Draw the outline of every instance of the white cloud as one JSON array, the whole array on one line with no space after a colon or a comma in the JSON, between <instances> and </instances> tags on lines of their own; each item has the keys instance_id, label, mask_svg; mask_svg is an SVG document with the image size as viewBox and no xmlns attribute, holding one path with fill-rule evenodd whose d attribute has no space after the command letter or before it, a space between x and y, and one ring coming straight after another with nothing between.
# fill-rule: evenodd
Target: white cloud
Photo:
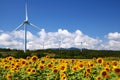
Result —
<instances>
[{"instance_id":1,"label":"white cloud","mask_svg":"<svg viewBox=\"0 0 120 80\"><path fill-rule=\"evenodd\" d=\"M120 41L120 33L116 32L112 33L109 33L107 36L107 38L112 40L116 40Z\"/></svg>"},{"instance_id":2,"label":"white cloud","mask_svg":"<svg viewBox=\"0 0 120 80\"><path fill-rule=\"evenodd\" d=\"M108 35L106 35L106 36L108 40L108 42L105 47L106 49L115 50L120 50L120 33L116 32L112 33L108 33Z\"/></svg>"},{"instance_id":3,"label":"white cloud","mask_svg":"<svg viewBox=\"0 0 120 80\"><path fill-rule=\"evenodd\" d=\"M63 48L67 48L74 47L81 48L81 43L82 41L82 46L83 48L92 49L106 49L119 50L120 46L120 45L117 44L120 44L120 33L117 32L113 33L108 33L107 37L108 41L109 42L105 43L100 39L93 38L88 35L84 34L82 31L78 30L77 29L74 33L73 31L72 33L67 30L63 29L58 29L58 31L54 32L47 32L43 29L36 34L36 35L31 33L30 31L27 31L27 48L30 49L42 49L43 47L43 42L44 44L44 48L58 48L59 46L59 43L61 43L60 46ZM0 33L0 45L5 48L10 48L14 49L12 48L19 49L24 49L24 31L22 30L18 30L20 31L14 31L9 33L2 31L4 32Z\"/></svg>"}]
</instances>

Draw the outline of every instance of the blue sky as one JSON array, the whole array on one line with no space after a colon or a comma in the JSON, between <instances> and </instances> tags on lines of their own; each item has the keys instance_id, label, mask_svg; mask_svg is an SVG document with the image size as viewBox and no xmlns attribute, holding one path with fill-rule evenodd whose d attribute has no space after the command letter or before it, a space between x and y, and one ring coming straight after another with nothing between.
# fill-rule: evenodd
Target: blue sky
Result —
<instances>
[{"instance_id":1,"label":"blue sky","mask_svg":"<svg viewBox=\"0 0 120 80\"><path fill-rule=\"evenodd\" d=\"M74 31L79 30L84 34L93 38L99 38L102 40L104 40L105 35L110 34L108 33L113 33L117 32L120 33L120 0L27 0L28 7L28 11L29 21L34 24L38 26L42 29L45 29L46 33L49 32L56 32L60 29L64 29L70 32L71 33L76 32ZM25 4L26 0L0 0L0 30L2 30L5 32L10 32L13 30L20 24L25 20ZM28 31L29 29L33 34L37 32L36 31L35 29L28 26L29 27Z\"/></svg>"}]
</instances>

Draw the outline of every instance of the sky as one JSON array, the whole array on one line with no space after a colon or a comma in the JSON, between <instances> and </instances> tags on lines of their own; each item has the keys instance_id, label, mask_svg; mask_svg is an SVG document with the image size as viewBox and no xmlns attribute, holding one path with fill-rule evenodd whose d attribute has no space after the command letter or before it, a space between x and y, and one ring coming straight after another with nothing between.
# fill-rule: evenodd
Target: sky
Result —
<instances>
[{"instance_id":1,"label":"sky","mask_svg":"<svg viewBox=\"0 0 120 80\"><path fill-rule=\"evenodd\" d=\"M13 31L16 27L20 25L25 19L25 4L27 1L28 13L28 21L33 24L39 27L41 30L36 29L28 25L27 26L27 49L43 49L43 45L45 49L46 48L59 48L57 47L67 48L74 47L79 48L83 48L101 50L120 50L120 0L0 0L0 48L22 49L24 49L24 30L23 26L17 30Z\"/></svg>"}]
</instances>

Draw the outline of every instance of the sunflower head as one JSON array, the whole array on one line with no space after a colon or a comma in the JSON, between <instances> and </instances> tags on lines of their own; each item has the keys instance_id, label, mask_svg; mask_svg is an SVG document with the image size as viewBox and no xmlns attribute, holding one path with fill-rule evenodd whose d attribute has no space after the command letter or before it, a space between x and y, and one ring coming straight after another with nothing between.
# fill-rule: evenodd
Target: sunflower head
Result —
<instances>
[{"instance_id":1,"label":"sunflower head","mask_svg":"<svg viewBox=\"0 0 120 80\"><path fill-rule=\"evenodd\" d=\"M116 74L119 75L120 75L120 68L115 68L113 69Z\"/></svg>"},{"instance_id":2,"label":"sunflower head","mask_svg":"<svg viewBox=\"0 0 120 80\"><path fill-rule=\"evenodd\" d=\"M91 68L86 68L86 72L89 73L91 72Z\"/></svg>"},{"instance_id":3,"label":"sunflower head","mask_svg":"<svg viewBox=\"0 0 120 80\"><path fill-rule=\"evenodd\" d=\"M7 80L11 80L12 79L12 75L11 74L7 74L6 76Z\"/></svg>"},{"instance_id":4,"label":"sunflower head","mask_svg":"<svg viewBox=\"0 0 120 80\"><path fill-rule=\"evenodd\" d=\"M65 71L67 67L66 64L61 64L59 68L61 71Z\"/></svg>"},{"instance_id":5,"label":"sunflower head","mask_svg":"<svg viewBox=\"0 0 120 80\"><path fill-rule=\"evenodd\" d=\"M75 66L72 67L72 71L76 72L78 68L79 67L75 65Z\"/></svg>"},{"instance_id":6,"label":"sunflower head","mask_svg":"<svg viewBox=\"0 0 120 80\"><path fill-rule=\"evenodd\" d=\"M47 66L48 68L52 68L53 66L53 64L52 63L48 63Z\"/></svg>"},{"instance_id":7,"label":"sunflower head","mask_svg":"<svg viewBox=\"0 0 120 80\"><path fill-rule=\"evenodd\" d=\"M10 61L12 61L14 58L15 57L9 56L7 59Z\"/></svg>"},{"instance_id":8,"label":"sunflower head","mask_svg":"<svg viewBox=\"0 0 120 80\"><path fill-rule=\"evenodd\" d=\"M38 57L36 56L32 56L31 59L31 61L36 62L38 61Z\"/></svg>"},{"instance_id":9,"label":"sunflower head","mask_svg":"<svg viewBox=\"0 0 120 80\"><path fill-rule=\"evenodd\" d=\"M84 64L82 62L78 64L78 68L80 69L84 69Z\"/></svg>"},{"instance_id":10,"label":"sunflower head","mask_svg":"<svg viewBox=\"0 0 120 80\"><path fill-rule=\"evenodd\" d=\"M44 69L44 65L43 64L39 64L37 68L39 70L43 70Z\"/></svg>"},{"instance_id":11,"label":"sunflower head","mask_svg":"<svg viewBox=\"0 0 120 80\"><path fill-rule=\"evenodd\" d=\"M31 70L31 68L26 68L26 72L29 73L31 73L32 68Z\"/></svg>"},{"instance_id":12,"label":"sunflower head","mask_svg":"<svg viewBox=\"0 0 120 80\"><path fill-rule=\"evenodd\" d=\"M36 69L34 68L32 68L31 71L32 74L35 74L36 73Z\"/></svg>"},{"instance_id":13,"label":"sunflower head","mask_svg":"<svg viewBox=\"0 0 120 80\"><path fill-rule=\"evenodd\" d=\"M98 64L103 64L103 59L102 58L98 58L97 61Z\"/></svg>"},{"instance_id":14,"label":"sunflower head","mask_svg":"<svg viewBox=\"0 0 120 80\"><path fill-rule=\"evenodd\" d=\"M101 72L101 76L104 78L108 79L110 77L107 71L106 70L102 70Z\"/></svg>"},{"instance_id":15,"label":"sunflower head","mask_svg":"<svg viewBox=\"0 0 120 80\"><path fill-rule=\"evenodd\" d=\"M102 80L102 77L98 76L97 75L96 80Z\"/></svg>"},{"instance_id":16,"label":"sunflower head","mask_svg":"<svg viewBox=\"0 0 120 80\"><path fill-rule=\"evenodd\" d=\"M119 64L118 63L117 61L112 61L112 66L115 67Z\"/></svg>"},{"instance_id":17,"label":"sunflower head","mask_svg":"<svg viewBox=\"0 0 120 80\"><path fill-rule=\"evenodd\" d=\"M4 65L4 69L7 69L11 66L8 65Z\"/></svg>"},{"instance_id":18,"label":"sunflower head","mask_svg":"<svg viewBox=\"0 0 120 80\"><path fill-rule=\"evenodd\" d=\"M108 72L110 72L110 67L105 67L105 70Z\"/></svg>"},{"instance_id":19,"label":"sunflower head","mask_svg":"<svg viewBox=\"0 0 120 80\"><path fill-rule=\"evenodd\" d=\"M58 73L58 68L53 68L53 73Z\"/></svg>"}]
</instances>

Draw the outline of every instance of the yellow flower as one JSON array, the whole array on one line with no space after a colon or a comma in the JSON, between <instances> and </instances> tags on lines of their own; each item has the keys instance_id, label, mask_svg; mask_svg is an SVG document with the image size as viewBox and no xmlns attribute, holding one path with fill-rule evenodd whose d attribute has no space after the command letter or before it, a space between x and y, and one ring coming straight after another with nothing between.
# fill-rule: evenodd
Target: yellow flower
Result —
<instances>
[{"instance_id":1,"label":"yellow flower","mask_svg":"<svg viewBox=\"0 0 120 80\"><path fill-rule=\"evenodd\" d=\"M6 76L7 80L11 80L12 79L12 75L11 74L7 74Z\"/></svg>"},{"instance_id":2,"label":"yellow flower","mask_svg":"<svg viewBox=\"0 0 120 80\"><path fill-rule=\"evenodd\" d=\"M58 73L58 68L53 68L53 73Z\"/></svg>"},{"instance_id":3,"label":"yellow flower","mask_svg":"<svg viewBox=\"0 0 120 80\"><path fill-rule=\"evenodd\" d=\"M27 61L25 59L21 59L20 62L21 66L24 67L26 65Z\"/></svg>"},{"instance_id":4,"label":"yellow flower","mask_svg":"<svg viewBox=\"0 0 120 80\"><path fill-rule=\"evenodd\" d=\"M81 62L77 64L77 65L79 69L84 69L84 64Z\"/></svg>"},{"instance_id":5,"label":"yellow flower","mask_svg":"<svg viewBox=\"0 0 120 80\"><path fill-rule=\"evenodd\" d=\"M51 57L48 55L46 55L45 58L48 59Z\"/></svg>"},{"instance_id":6,"label":"yellow flower","mask_svg":"<svg viewBox=\"0 0 120 80\"><path fill-rule=\"evenodd\" d=\"M10 61L14 60L14 57L10 56L6 58Z\"/></svg>"},{"instance_id":7,"label":"yellow flower","mask_svg":"<svg viewBox=\"0 0 120 80\"><path fill-rule=\"evenodd\" d=\"M114 72L118 75L120 75L120 68L113 68Z\"/></svg>"},{"instance_id":8,"label":"yellow flower","mask_svg":"<svg viewBox=\"0 0 120 80\"><path fill-rule=\"evenodd\" d=\"M44 69L44 65L43 64L39 64L37 68L37 70L43 70Z\"/></svg>"},{"instance_id":9,"label":"yellow flower","mask_svg":"<svg viewBox=\"0 0 120 80\"><path fill-rule=\"evenodd\" d=\"M32 68L31 71L32 74L35 74L36 73L36 69L34 68Z\"/></svg>"},{"instance_id":10,"label":"yellow flower","mask_svg":"<svg viewBox=\"0 0 120 80\"><path fill-rule=\"evenodd\" d=\"M27 55L26 60L30 60L30 58L32 57L28 56Z\"/></svg>"},{"instance_id":11,"label":"yellow flower","mask_svg":"<svg viewBox=\"0 0 120 80\"><path fill-rule=\"evenodd\" d=\"M89 73L91 72L91 68L86 68L86 72Z\"/></svg>"},{"instance_id":12,"label":"yellow flower","mask_svg":"<svg viewBox=\"0 0 120 80\"><path fill-rule=\"evenodd\" d=\"M72 68L72 71L76 72L78 70L78 66L74 65Z\"/></svg>"},{"instance_id":13,"label":"yellow flower","mask_svg":"<svg viewBox=\"0 0 120 80\"><path fill-rule=\"evenodd\" d=\"M29 68L26 68L26 71L29 75L31 72L31 68L27 67Z\"/></svg>"},{"instance_id":14,"label":"yellow flower","mask_svg":"<svg viewBox=\"0 0 120 80\"><path fill-rule=\"evenodd\" d=\"M61 72L63 73L60 73L60 77L61 79L59 80L67 80L66 77L66 76L65 72Z\"/></svg>"},{"instance_id":15,"label":"yellow flower","mask_svg":"<svg viewBox=\"0 0 120 80\"><path fill-rule=\"evenodd\" d=\"M112 61L112 65L113 67L117 67L118 63L117 61Z\"/></svg>"},{"instance_id":16,"label":"yellow flower","mask_svg":"<svg viewBox=\"0 0 120 80\"><path fill-rule=\"evenodd\" d=\"M7 69L11 66L8 65L4 65L4 69Z\"/></svg>"},{"instance_id":17,"label":"yellow flower","mask_svg":"<svg viewBox=\"0 0 120 80\"><path fill-rule=\"evenodd\" d=\"M105 67L105 70L108 72L110 72L110 67Z\"/></svg>"},{"instance_id":18,"label":"yellow flower","mask_svg":"<svg viewBox=\"0 0 120 80\"><path fill-rule=\"evenodd\" d=\"M52 63L48 63L47 66L48 68L52 68L53 66L53 64Z\"/></svg>"},{"instance_id":19,"label":"yellow flower","mask_svg":"<svg viewBox=\"0 0 120 80\"><path fill-rule=\"evenodd\" d=\"M104 61L102 58L98 58L97 61L98 64L103 64L103 60Z\"/></svg>"},{"instance_id":20,"label":"yellow flower","mask_svg":"<svg viewBox=\"0 0 120 80\"><path fill-rule=\"evenodd\" d=\"M31 59L32 62L37 62L38 61L38 57L36 56L32 56Z\"/></svg>"},{"instance_id":21,"label":"yellow flower","mask_svg":"<svg viewBox=\"0 0 120 80\"><path fill-rule=\"evenodd\" d=\"M98 77L97 75L96 80L102 80L102 79L99 75Z\"/></svg>"},{"instance_id":22,"label":"yellow flower","mask_svg":"<svg viewBox=\"0 0 120 80\"><path fill-rule=\"evenodd\" d=\"M65 64L61 64L59 68L61 71L65 71L67 67L68 66L64 63Z\"/></svg>"},{"instance_id":23,"label":"yellow flower","mask_svg":"<svg viewBox=\"0 0 120 80\"><path fill-rule=\"evenodd\" d=\"M40 62L41 64L45 64L45 60L41 60Z\"/></svg>"},{"instance_id":24,"label":"yellow flower","mask_svg":"<svg viewBox=\"0 0 120 80\"><path fill-rule=\"evenodd\" d=\"M110 76L106 70L102 70L101 72L101 76L104 78L108 79Z\"/></svg>"}]
</instances>

